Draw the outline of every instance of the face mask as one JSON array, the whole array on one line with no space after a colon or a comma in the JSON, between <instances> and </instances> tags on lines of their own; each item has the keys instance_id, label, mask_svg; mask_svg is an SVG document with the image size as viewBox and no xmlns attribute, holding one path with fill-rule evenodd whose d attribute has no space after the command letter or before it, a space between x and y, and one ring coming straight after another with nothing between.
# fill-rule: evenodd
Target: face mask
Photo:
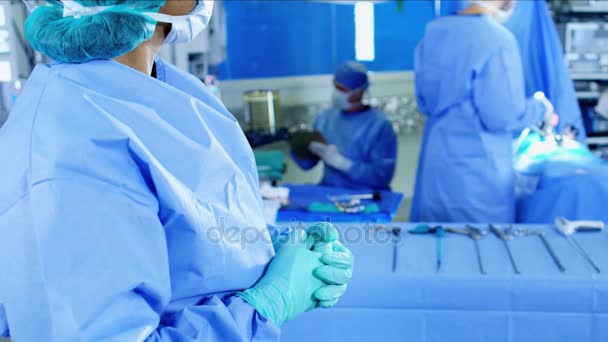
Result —
<instances>
[{"instance_id":1,"label":"face mask","mask_svg":"<svg viewBox=\"0 0 608 342\"><path fill-rule=\"evenodd\" d=\"M174 16L158 13L145 13L150 17L158 21L158 22L171 23L172 27L163 44L187 43L191 41L199 35L207 26L212 15L214 0L198 0L197 6L194 9L190 14L182 16Z\"/></svg>"},{"instance_id":2,"label":"face mask","mask_svg":"<svg viewBox=\"0 0 608 342\"><path fill-rule=\"evenodd\" d=\"M495 18L499 23L503 24L507 22L512 16L514 11L514 7L510 7L512 8L506 11L501 9L497 10L496 15L495 13Z\"/></svg>"},{"instance_id":3,"label":"face mask","mask_svg":"<svg viewBox=\"0 0 608 342\"><path fill-rule=\"evenodd\" d=\"M514 11L515 3L513 3L513 4L509 10L505 10L494 5L486 1L475 1L475 3L493 12L494 16L494 17L499 23L503 24L507 22L512 16Z\"/></svg>"},{"instance_id":4,"label":"face mask","mask_svg":"<svg viewBox=\"0 0 608 342\"><path fill-rule=\"evenodd\" d=\"M172 27L170 32L166 38L164 44L182 43L191 41L206 28L212 15L214 0L198 0L196 7L190 14L181 16L173 16L161 13L145 12L141 13L159 22L167 23L171 23ZM95 15L114 6L96 6L86 7L75 1L63 1L64 12L62 16L78 18L89 15Z\"/></svg>"},{"instance_id":5,"label":"face mask","mask_svg":"<svg viewBox=\"0 0 608 342\"><path fill-rule=\"evenodd\" d=\"M350 93L345 93L340 91L336 89L334 89L334 91L332 95L332 103L334 108L341 110L345 110L345 111L350 109L352 105L349 101Z\"/></svg>"}]
</instances>

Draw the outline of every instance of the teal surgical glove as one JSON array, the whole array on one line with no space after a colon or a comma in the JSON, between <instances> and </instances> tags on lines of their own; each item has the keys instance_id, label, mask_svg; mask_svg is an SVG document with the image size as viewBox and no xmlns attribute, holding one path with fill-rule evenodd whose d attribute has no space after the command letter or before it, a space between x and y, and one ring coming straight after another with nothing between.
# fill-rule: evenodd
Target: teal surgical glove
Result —
<instances>
[{"instance_id":1,"label":"teal surgical glove","mask_svg":"<svg viewBox=\"0 0 608 342\"><path fill-rule=\"evenodd\" d=\"M347 285L352 276L354 260L352 253L338 241L331 242L332 251L326 252L322 254L321 260L325 265L316 269L313 273L316 277L324 281L327 285L315 293L315 298L319 299L319 306L323 308L328 308L336 305L339 300L346 291Z\"/></svg>"},{"instance_id":2,"label":"teal surgical glove","mask_svg":"<svg viewBox=\"0 0 608 342\"><path fill-rule=\"evenodd\" d=\"M332 225L328 223L317 223L307 229L308 239L308 244L312 246L312 250L322 254L321 260L324 265L314 270L314 275L318 278L324 281L327 285L315 292L315 297L319 302L319 307L328 308L334 306L339 300L346 290L348 281L351 279L353 270L354 258L351 252L339 242L339 234L336 228Z\"/></svg>"},{"instance_id":3,"label":"teal surgical glove","mask_svg":"<svg viewBox=\"0 0 608 342\"><path fill-rule=\"evenodd\" d=\"M314 270L323 265L320 260L321 254L310 250L307 246L307 234L301 230L294 230L289 235L287 241L283 244L274 258L265 274L255 286L237 294L241 298L250 304L262 315L278 326L296 317L305 312L317 307L318 303L314 294L326 284L312 274Z\"/></svg>"}]
</instances>

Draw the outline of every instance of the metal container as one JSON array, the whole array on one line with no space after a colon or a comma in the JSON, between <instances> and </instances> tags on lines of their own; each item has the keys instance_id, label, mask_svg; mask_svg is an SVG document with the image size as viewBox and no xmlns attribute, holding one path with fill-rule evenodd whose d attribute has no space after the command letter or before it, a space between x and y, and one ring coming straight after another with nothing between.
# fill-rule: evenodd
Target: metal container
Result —
<instances>
[{"instance_id":1,"label":"metal container","mask_svg":"<svg viewBox=\"0 0 608 342\"><path fill-rule=\"evenodd\" d=\"M250 130L268 132L271 134L276 134L279 129L283 127L280 105L280 94L278 90L251 90L253 91L248 91L243 94L243 99L245 118Z\"/></svg>"}]
</instances>

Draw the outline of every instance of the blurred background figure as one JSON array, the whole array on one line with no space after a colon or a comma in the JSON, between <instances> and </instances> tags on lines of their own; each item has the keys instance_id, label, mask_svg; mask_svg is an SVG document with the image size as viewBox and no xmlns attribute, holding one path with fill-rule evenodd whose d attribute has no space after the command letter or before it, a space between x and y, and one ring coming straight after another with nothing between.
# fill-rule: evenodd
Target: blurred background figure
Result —
<instances>
[{"instance_id":1,"label":"blurred background figure","mask_svg":"<svg viewBox=\"0 0 608 342\"><path fill-rule=\"evenodd\" d=\"M515 217L514 174L512 164L512 142L514 134L527 126L542 123L546 113L546 107L535 99L526 100L520 53L515 38L502 24L509 19L514 7L514 0L498 1L476 1L457 15L441 18L429 24L424 38L417 49L415 66L417 99L420 111L428 117L424 132L411 215L412 221L447 222L513 222Z\"/></svg>"},{"instance_id":2,"label":"blurred background figure","mask_svg":"<svg viewBox=\"0 0 608 342\"><path fill-rule=\"evenodd\" d=\"M391 181L394 175L397 156L397 139L392 125L381 111L368 105L363 102L364 95L369 86L368 73L364 65L351 61L340 66L336 71L334 77L334 92L332 96L333 107L322 112L316 119L313 125L313 129L319 131L323 136L326 143L316 141L310 142L309 149L317 158L311 159L301 159L294 157L299 166L305 169L311 169L321 160L325 166L321 185L356 189L389 190Z\"/></svg>"}]
</instances>

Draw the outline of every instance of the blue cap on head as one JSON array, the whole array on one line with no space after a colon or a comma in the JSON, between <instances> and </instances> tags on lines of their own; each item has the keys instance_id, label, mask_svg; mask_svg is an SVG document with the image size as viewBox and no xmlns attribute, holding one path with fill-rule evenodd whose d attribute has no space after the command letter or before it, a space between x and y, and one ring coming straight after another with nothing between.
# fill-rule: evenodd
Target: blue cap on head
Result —
<instances>
[{"instance_id":1,"label":"blue cap on head","mask_svg":"<svg viewBox=\"0 0 608 342\"><path fill-rule=\"evenodd\" d=\"M361 89L367 89L369 85L367 72L367 68L362 64L357 62L349 61L340 66L336 71L334 75L334 80L344 86L352 90Z\"/></svg>"}]
</instances>

